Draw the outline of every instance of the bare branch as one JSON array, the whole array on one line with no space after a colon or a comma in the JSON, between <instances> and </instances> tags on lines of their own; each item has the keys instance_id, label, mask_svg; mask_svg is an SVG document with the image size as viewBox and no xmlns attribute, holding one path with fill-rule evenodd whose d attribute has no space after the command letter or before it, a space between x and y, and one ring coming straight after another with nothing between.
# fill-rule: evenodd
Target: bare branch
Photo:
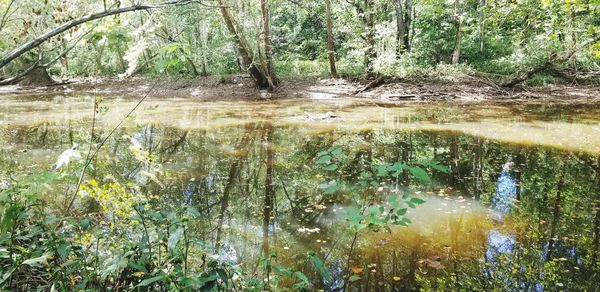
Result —
<instances>
[{"instance_id":1,"label":"bare branch","mask_svg":"<svg viewBox=\"0 0 600 292\"><path fill-rule=\"evenodd\" d=\"M0 21L0 32L1 32L6 24L11 7L16 1L17 0L11 0L8 5Z\"/></svg>"}]
</instances>

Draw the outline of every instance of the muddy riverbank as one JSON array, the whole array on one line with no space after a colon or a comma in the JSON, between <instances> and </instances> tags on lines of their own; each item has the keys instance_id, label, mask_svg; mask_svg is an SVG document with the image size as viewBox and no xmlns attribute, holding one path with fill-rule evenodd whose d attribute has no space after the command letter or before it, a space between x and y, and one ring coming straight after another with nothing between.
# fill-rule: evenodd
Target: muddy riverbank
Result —
<instances>
[{"instance_id":1,"label":"muddy riverbank","mask_svg":"<svg viewBox=\"0 0 600 292\"><path fill-rule=\"evenodd\" d=\"M37 95L87 93L104 95L141 96L147 95L163 97L193 98L207 101L280 99L326 99L351 97L368 99L380 103L453 101L460 102L514 102L518 103L523 101L569 103L600 103L600 86L570 86L560 85L533 87L520 87L512 90L508 90L489 83L477 82L462 82L452 83L408 81L385 84L368 90L364 90L370 80L353 81L341 79L299 80L285 80L273 94L258 90L254 87L251 79L245 76L231 75L232 76L206 77L191 79L150 78L112 79L79 79L51 86L41 87L19 86L0 86L0 95Z\"/></svg>"}]
</instances>

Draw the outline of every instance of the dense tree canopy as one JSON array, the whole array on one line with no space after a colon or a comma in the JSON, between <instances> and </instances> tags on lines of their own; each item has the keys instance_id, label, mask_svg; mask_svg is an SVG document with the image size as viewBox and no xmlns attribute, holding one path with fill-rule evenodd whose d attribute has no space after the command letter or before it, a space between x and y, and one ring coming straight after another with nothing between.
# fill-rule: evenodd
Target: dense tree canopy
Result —
<instances>
[{"instance_id":1,"label":"dense tree canopy","mask_svg":"<svg viewBox=\"0 0 600 292\"><path fill-rule=\"evenodd\" d=\"M327 75L333 67L327 64L328 57L333 58L340 74L347 76L384 75L403 77L419 76L461 69L469 74L486 73L491 77L525 75L525 80L537 76L538 80L582 72L597 72L600 59L600 45L597 40L600 23L600 2L596 0L576 1L542 0L496 1L474 0L334 0L330 1L256 0L230 1L220 0L155 2L151 1L35 0L29 1L1 0L0 5L0 47L2 74L5 79L18 75L35 64L48 69L53 76L114 76L127 77L135 74L214 75L250 72L261 88L277 83L276 71L280 78ZM60 27L94 14L101 14L96 21L84 21L57 33L39 45L35 41ZM34 41L34 46L17 56L13 55L14 50ZM331 32L328 38L328 16L331 17ZM453 67L444 64L460 64Z\"/></svg>"}]
</instances>

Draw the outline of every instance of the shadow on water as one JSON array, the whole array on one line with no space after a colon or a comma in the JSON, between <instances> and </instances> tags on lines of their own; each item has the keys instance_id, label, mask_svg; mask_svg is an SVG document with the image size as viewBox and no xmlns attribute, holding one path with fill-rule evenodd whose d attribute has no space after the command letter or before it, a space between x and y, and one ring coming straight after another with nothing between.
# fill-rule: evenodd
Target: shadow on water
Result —
<instances>
[{"instance_id":1,"label":"shadow on water","mask_svg":"<svg viewBox=\"0 0 600 292\"><path fill-rule=\"evenodd\" d=\"M278 123L262 118L251 122L204 128L177 127L171 123L131 123L111 139L96 161L90 175L98 181L136 182L156 209L185 204L195 207L203 220L194 221L193 229L203 240L209 257L244 267L250 273L257 273L260 259L276 253L278 264L299 270L313 279L320 279L315 289L337 290L342 286L346 268L354 277L347 290L374 291L441 290L488 290L500 287L518 287L523 290L552 290L564 287L575 290L594 290L600 271L596 263L599 245L600 217L598 213L599 176L594 155L564 151L551 147L505 143L464 132L382 127L358 129L330 126L317 128L296 123ZM427 202L406 214L412 222L409 226L361 233L353 253L349 255L352 237L347 231L348 224L343 214L352 198L344 192L325 193L319 186L341 178L350 182L358 179L360 166L370 162L418 161L423 159L433 159L451 168L451 174L430 171L432 183L420 182L404 174L389 183L400 189L410 189ZM0 132L0 179L4 182L10 175L49 169L60 153L76 142L86 141L89 136L88 124L75 120L68 123L45 122L33 125L5 125ZM335 172L323 172L314 164L317 153L334 145L344 148L344 160ZM321 279L320 273L300 259L314 253L322 258L332 278ZM63 202L60 191L48 189L48 206L57 208ZM382 202L394 192L385 188L377 196ZM79 204L78 213L96 212L84 204ZM100 128L98 136L107 134ZM280 286L289 285L284 278Z\"/></svg>"}]
</instances>

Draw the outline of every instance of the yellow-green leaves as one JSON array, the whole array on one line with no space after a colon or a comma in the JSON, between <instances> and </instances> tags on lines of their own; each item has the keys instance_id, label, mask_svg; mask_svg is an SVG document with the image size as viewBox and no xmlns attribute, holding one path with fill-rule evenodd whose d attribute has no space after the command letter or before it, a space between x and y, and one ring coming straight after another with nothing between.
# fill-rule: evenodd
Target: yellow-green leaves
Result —
<instances>
[{"instance_id":1,"label":"yellow-green leaves","mask_svg":"<svg viewBox=\"0 0 600 292\"><path fill-rule=\"evenodd\" d=\"M101 185L96 180L92 179L83 184L78 194L82 197L88 196L96 200L100 204L102 211L106 214L112 214L118 219L128 219L133 213L133 205L137 202L142 201L143 197L136 191L133 184L123 185L121 183L114 181L108 181Z\"/></svg>"}]
</instances>

